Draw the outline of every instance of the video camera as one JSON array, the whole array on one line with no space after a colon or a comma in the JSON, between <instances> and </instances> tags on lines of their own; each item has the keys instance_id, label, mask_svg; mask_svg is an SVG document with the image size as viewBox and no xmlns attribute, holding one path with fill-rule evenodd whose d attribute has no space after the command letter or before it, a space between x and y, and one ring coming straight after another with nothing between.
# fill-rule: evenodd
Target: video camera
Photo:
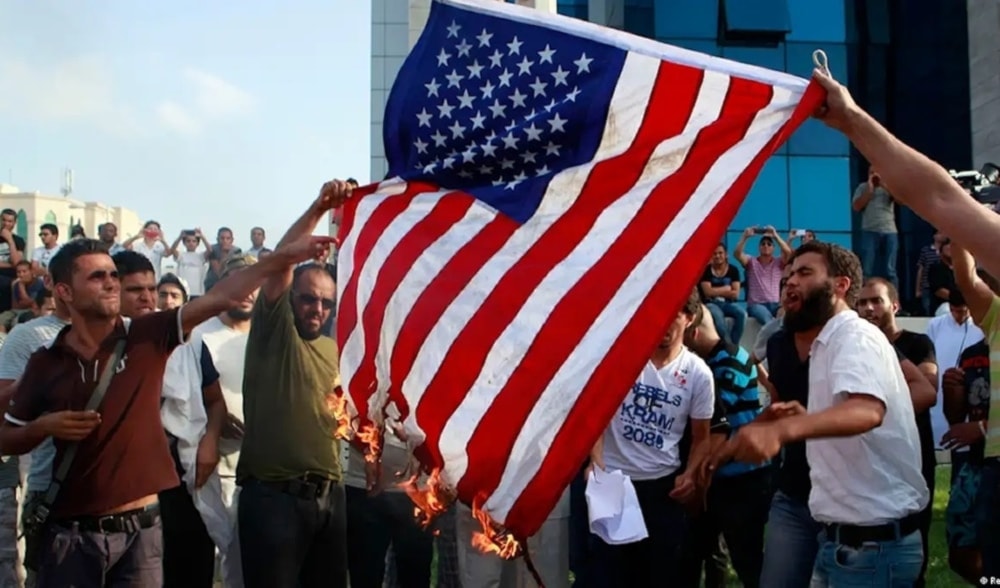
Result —
<instances>
[{"instance_id":1,"label":"video camera","mask_svg":"<svg viewBox=\"0 0 1000 588\"><path fill-rule=\"evenodd\" d=\"M1000 182L1000 167L992 163L985 163L980 170L973 170L961 171L949 170L949 175L953 178L974 198L978 201L985 204L995 204L1000 202L1000 186L996 185Z\"/></svg>"}]
</instances>

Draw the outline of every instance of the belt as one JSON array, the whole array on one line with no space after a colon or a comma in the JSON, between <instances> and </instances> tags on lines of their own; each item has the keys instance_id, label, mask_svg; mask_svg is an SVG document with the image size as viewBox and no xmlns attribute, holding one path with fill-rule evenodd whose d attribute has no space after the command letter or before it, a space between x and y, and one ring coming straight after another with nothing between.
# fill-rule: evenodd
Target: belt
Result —
<instances>
[{"instance_id":1,"label":"belt","mask_svg":"<svg viewBox=\"0 0 1000 588\"><path fill-rule=\"evenodd\" d=\"M911 534L919 529L919 513L914 513L901 519L880 525L870 526L861 526L838 524L825 525L824 529L827 540L851 547L857 547L870 542L886 542L898 540Z\"/></svg>"},{"instance_id":2,"label":"belt","mask_svg":"<svg viewBox=\"0 0 1000 588\"><path fill-rule=\"evenodd\" d=\"M54 521L58 525L66 527L77 526L80 531L106 533L131 533L152 527L160 520L160 509L158 504L154 504L145 507L103 516L84 516Z\"/></svg>"},{"instance_id":3,"label":"belt","mask_svg":"<svg viewBox=\"0 0 1000 588\"><path fill-rule=\"evenodd\" d=\"M256 483L302 499L313 499L325 497L338 482L315 474L308 474L299 478L277 481L265 481L257 479L252 480Z\"/></svg>"}]
</instances>

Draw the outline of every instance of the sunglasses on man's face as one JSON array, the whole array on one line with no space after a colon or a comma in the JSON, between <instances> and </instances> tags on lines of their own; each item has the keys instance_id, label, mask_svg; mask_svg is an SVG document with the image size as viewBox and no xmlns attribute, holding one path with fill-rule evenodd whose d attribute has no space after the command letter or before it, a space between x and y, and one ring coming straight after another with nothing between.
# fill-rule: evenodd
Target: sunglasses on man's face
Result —
<instances>
[{"instance_id":1,"label":"sunglasses on man's face","mask_svg":"<svg viewBox=\"0 0 1000 588\"><path fill-rule=\"evenodd\" d=\"M332 310L336 304L334 300L327 298L323 298L304 293L294 293L295 296L299 302L308 306L314 306L321 303L323 310Z\"/></svg>"}]
</instances>

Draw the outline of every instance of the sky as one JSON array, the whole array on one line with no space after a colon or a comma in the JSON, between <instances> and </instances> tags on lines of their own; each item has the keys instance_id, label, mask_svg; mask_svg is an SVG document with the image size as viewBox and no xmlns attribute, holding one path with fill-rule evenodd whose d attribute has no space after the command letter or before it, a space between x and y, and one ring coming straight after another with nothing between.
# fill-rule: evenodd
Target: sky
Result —
<instances>
[{"instance_id":1,"label":"sky","mask_svg":"<svg viewBox=\"0 0 1000 588\"><path fill-rule=\"evenodd\" d=\"M63 1L59 0L5 0L0 3L0 181L26 190L58 195L64 166L74 170L74 198L131 208L144 219L158 219L170 240L183 229L201 228L211 237L219 226L232 226L238 245L249 246L249 228L263 225L272 245L310 203L324 180L352 176L367 184L370 146L370 2L363 0L297 0L285 4L276 0L136 2L132 0Z\"/></svg>"}]
</instances>

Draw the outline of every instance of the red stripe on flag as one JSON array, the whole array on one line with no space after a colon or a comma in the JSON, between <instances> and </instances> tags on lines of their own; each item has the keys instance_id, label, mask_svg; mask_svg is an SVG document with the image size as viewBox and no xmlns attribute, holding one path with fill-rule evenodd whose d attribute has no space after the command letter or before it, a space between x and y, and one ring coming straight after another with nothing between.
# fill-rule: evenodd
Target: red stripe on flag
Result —
<instances>
[{"instance_id":1,"label":"red stripe on flag","mask_svg":"<svg viewBox=\"0 0 1000 588\"><path fill-rule=\"evenodd\" d=\"M401 388L412 367L419 350L424 344L430 332L445 311L481 267L484 259L489 259L503 246L520 225L504 215L498 215L450 259L415 300L400 329L390 362L390 381L389 400L403 398ZM443 462L436 444L432 448L425 443L415 452L425 465L432 467L443 467Z\"/></svg>"},{"instance_id":2,"label":"red stripe on flag","mask_svg":"<svg viewBox=\"0 0 1000 588\"><path fill-rule=\"evenodd\" d=\"M454 192L442 197L430 212L413 226L381 263L368 301L363 311L364 337L364 354L347 390L373 390L376 382L375 357L381 339L383 322L390 299L419 256L433 243L462 219L476 200L470 196L462 193ZM409 412L403 397L393 398L404 416ZM352 399L357 399L352 393Z\"/></svg>"},{"instance_id":3,"label":"red stripe on flag","mask_svg":"<svg viewBox=\"0 0 1000 588\"><path fill-rule=\"evenodd\" d=\"M639 178L652 152L661 141L683 132L704 77L704 71L661 61L651 99L647 106L645 119L629 151L595 165L576 203L544 233L541 237L499 281L454 340L417 408L417 420L424 432L429 451L435 452L442 432L452 415L472 388L491 347L523 305L528 297L554 266L564 260L586 235L604 208L627 192ZM508 456L504 455L499 463L493 459L487 467L502 468Z\"/></svg>"},{"instance_id":4,"label":"red stripe on flag","mask_svg":"<svg viewBox=\"0 0 1000 588\"><path fill-rule=\"evenodd\" d=\"M719 118L700 131L680 168L655 188L620 236L557 304L529 348L524 359L512 374L480 423L467 449L470 466L459 487L460 492L473 490L491 494L500 482L506 461L521 430L503 424L525 421L554 375L572 353L636 266L653 247L691 197L710 169L722 155L742 140L758 112L770 103L771 86L734 78L728 89ZM672 317L661 309L643 321L647 330L661 333ZM682 256L702 262L707 256L685 244ZM668 110L672 105L654 103L656 110ZM638 371L626 373L622 379L635 377ZM687 283L671 279L672 285Z\"/></svg>"},{"instance_id":5,"label":"red stripe on flag","mask_svg":"<svg viewBox=\"0 0 1000 588\"><path fill-rule=\"evenodd\" d=\"M415 197L422 193L436 191L436 187L430 184L418 182L408 184L406 191L397 196L391 197L379 204L362 227L355 241L352 273L343 289L339 302L337 326L338 348L342 350L350 334L357 325L357 298L358 276L374 245L393 220L405 211ZM369 390L355 394L348 388L359 412L362 422L367 418L367 397L371 394ZM352 224L360 199L351 199L345 205L345 222L349 217ZM359 401L360 396L365 401Z\"/></svg>"},{"instance_id":6,"label":"red stripe on flag","mask_svg":"<svg viewBox=\"0 0 1000 588\"><path fill-rule=\"evenodd\" d=\"M823 92L814 83L810 85L792 116L738 177L686 246L705 255L681 255L666 270L672 279L660 279L647 296L583 389L548 450L539 471L519 496L505 519L507 526L523 536L532 536L545 520L569 483L578 473L593 444L606 429L635 378L622 374L639 374L649 355L636 355L635 348L652 349L662 334L662 328L655 328L648 317L657 315L667 317L680 309L690 290L677 288L677 284L694 284L704 267L704 257L718 243L734 217L765 162L789 136L822 102Z\"/></svg>"}]
</instances>

